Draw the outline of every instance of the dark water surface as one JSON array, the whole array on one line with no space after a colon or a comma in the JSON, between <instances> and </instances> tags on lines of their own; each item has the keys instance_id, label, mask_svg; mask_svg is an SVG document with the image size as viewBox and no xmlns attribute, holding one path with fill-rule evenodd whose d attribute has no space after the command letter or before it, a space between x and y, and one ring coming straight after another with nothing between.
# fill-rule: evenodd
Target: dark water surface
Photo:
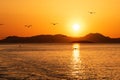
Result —
<instances>
[{"instance_id":1,"label":"dark water surface","mask_svg":"<svg viewBox=\"0 0 120 80\"><path fill-rule=\"evenodd\" d=\"M120 44L7 44L3 45L4 44L0 45L0 80L120 80Z\"/></svg>"}]
</instances>

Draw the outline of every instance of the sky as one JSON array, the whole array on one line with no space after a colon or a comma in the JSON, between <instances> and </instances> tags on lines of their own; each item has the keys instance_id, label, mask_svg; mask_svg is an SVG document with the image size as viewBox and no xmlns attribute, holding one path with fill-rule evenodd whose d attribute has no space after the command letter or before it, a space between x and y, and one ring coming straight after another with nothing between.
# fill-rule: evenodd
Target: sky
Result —
<instances>
[{"instance_id":1,"label":"sky","mask_svg":"<svg viewBox=\"0 0 120 80\"><path fill-rule=\"evenodd\" d=\"M89 33L99 33L103 34L107 36L114 37L112 38L120 37L120 4L119 6L120 0L0 0L0 24L4 24L5 25L0 25L0 39L5 38L5 37L14 35L17 36L29 36L45 34L53 34L51 35L58 34L63 34L68 36L77 37L83 36ZM72 26L76 24L80 26L81 27L77 30L73 30ZM32 27L28 28L23 25L32 25ZM95 12L94 14L90 14L89 12ZM51 24L54 23L59 23L55 25L53 25Z\"/></svg>"}]
</instances>

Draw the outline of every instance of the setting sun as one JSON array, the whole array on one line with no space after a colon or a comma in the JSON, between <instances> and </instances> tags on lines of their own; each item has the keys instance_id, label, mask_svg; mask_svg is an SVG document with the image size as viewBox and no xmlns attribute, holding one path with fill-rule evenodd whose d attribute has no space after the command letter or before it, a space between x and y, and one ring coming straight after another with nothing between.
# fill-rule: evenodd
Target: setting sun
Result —
<instances>
[{"instance_id":1,"label":"setting sun","mask_svg":"<svg viewBox=\"0 0 120 80\"><path fill-rule=\"evenodd\" d=\"M81 35L85 33L83 32L85 27L84 26L82 22L80 23L81 22L77 23L72 23L71 21L72 24L69 23L68 27L66 28L70 31L68 31L70 35L71 36L75 37L79 37ZM70 25L71 27L72 28L69 27Z\"/></svg>"},{"instance_id":2,"label":"setting sun","mask_svg":"<svg viewBox=\"0 0 120 80\"><path fill-rule=\"evenodd\" d=\"M80 29L80 25L78 24L74 24L73 27L74 32L75 31L79 31Z\"/></svg>"}]
</instances>

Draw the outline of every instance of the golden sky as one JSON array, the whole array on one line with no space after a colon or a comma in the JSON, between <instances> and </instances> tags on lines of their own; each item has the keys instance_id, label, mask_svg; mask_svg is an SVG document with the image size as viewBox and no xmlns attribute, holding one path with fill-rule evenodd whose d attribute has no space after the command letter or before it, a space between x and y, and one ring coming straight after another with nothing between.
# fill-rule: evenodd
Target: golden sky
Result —
<instances>
[{"instance_id":1,"label":"golden sky","mask_svg":"<svg viewBox=\"0 0 120 80\"><path fill-rule=\"evenodd\" d=\"M25 36L29 36L43 34L63 34L74 37L83 36L89 33L97 33L95 32L101 33L107 36L114 37L120 37L120 0L0 0L0 24L4 23L3 24L5 25L0 25L0 38L3 38L10 35ZM78 31L74 31L71 27L75 24L79 24L80 25L80 29ZM32 25L31 29L23 26L27 24L28 26L29 24ZM50 23L55 23L59 23L54 26ZM91 11L96 13L93 14L90 14Z\"/></svg>"}]
</instances>

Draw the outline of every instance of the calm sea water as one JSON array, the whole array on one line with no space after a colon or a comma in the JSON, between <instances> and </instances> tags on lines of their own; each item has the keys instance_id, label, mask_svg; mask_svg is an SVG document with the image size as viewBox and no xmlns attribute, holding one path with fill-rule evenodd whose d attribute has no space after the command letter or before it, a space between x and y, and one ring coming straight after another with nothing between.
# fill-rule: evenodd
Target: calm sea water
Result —
<instances>
[{"instance_id":1,"label":"calm sea water","mask_svg":"<svg viewBox=\"0 0 120 80\"><path fill-rule=\"evenodd\" d=\"M120 80L120 44L5 44L1 44L0 47L0 80Z\"/></svg>"}]
</instances>

